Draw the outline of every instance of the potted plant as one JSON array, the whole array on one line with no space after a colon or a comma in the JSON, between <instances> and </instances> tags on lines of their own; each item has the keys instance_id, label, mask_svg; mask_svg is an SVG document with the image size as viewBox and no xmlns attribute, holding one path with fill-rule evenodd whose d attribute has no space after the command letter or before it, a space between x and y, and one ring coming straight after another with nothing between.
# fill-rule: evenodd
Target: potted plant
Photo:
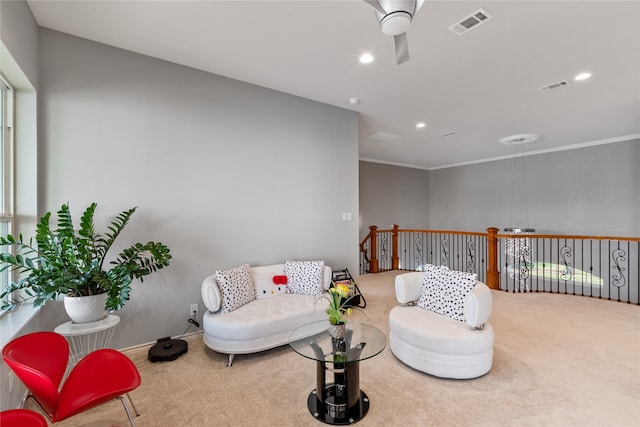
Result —
<instances>
[{"instance_id":1,"label":"potted plant","mask_svg":"<svg viewBox=\"0 0 640 427\"><path fill-rule=\"evenodd\" d=\"M330 322L329 332L332 338L338 339L343 337L345 332L345 320L344 316L351 314L352 308L348 306L348 303L351 298L349 295L349 287L341 283L336 284L328 290L329 296L329 307L326 311L329 317L329 324Z\"/></svg>"},{"instance_id":2,"label":"potted plant","mask_svg":"<svg viewBox=\"0 0 640 427\"><path fill-rule=\"evenodd\" d=\"M137 208L133 208L122 212L113 220L105 233L96 232L93 217L98 204L93 203L82 213L79 230L75 231L68 203L62 205L58 212L57 229L50 229L51 212L47 212L40 220L36 227L35 238L25 242L21 234L17 239L11 235L0 237L0 244L14 247L16 253L0 253L0 271L15 270L19 273L19 279L6 285L0 295L3 299L3 308L11 309L24 300L33 299L33 306L39 306L62 295L65 295L65 308L67 298L94 296L103 298L102 318L107 310L117 310L123 307L130 298L131 283L135 278L143 282L143 277L169 265L171 257L169 248L160 242L136 243L124 250L114 259L107 264L107 255L114 242L125 227Z\"/></svg>"}]
</instances>

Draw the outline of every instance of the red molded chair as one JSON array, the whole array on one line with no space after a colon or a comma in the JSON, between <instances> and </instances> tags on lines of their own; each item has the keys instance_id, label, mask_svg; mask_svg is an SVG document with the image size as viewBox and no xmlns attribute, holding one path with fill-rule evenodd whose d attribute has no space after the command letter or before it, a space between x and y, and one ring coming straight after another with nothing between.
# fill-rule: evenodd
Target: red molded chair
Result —
<instances>
[{"instance_id":1,"label":"red molded chair","mask_svg":"<svg viewBox=\"0 0 640 427\"><path fill-rule=\"evenodd\" d=\"M32 398L47 415L53 423L63 420L84 411L118 398L122 403L132 426L136 426L123 395L137 388L141 382L139 372L130 359L120 352L109 349L96 350L86 356L72 369L64 383L60 386L67 367L69 355L69 346L64 336L51 332L37 332L17 338L5 345L2 351L3 359L30 391L21 404L23 408L28 399Z\"/></svg>"},{"instance_id":2,"label":"red molded chair","mask_svg":"<svg viewBox=\"0 0 640 427\"><path fill-rule=\"evenodd\" d=\"M21 409L12 409L0 412L0 426L5 427L48 427L48 424L44 417L37 413L29 410Z\"/></svg>"}]
</instances>

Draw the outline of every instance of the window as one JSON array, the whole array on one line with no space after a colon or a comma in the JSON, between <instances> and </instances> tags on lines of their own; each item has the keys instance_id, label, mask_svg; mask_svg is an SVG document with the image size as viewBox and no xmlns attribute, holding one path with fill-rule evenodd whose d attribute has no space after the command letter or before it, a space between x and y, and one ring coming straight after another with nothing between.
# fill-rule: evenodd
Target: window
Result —
<instances>
[{"instance_id":1,"label":"window","mask_svg":"<svg viewBox=\"0 0 640 427\"><path fill-rule=\"evenodd\" d=\"M22 233L30 237L37 223L37 91L27 76L7 49L2 40L0 40L0 212L0 235L12 234L16 236ZM22 304L12 312L0 312L0 347L17 335L22 328L36 315L38 309L29 304ZM16 279L10 272L0 272L0 286ZM0 247L0 251L8 249Z\"/></svg>"},{"instance_id":2,"label":"window","mask_svg":"<svg viewBox=\"0 0 640 427\"><path fill-rule=\"evenodd\" d=\"M13 216L13 121L14 93L12 88L7 82L1 74L0 76L0 235L5 236L11 232ZM0 284L4 285L10 281L10 272L6 270L0 273ZM5 251L10 249L3 246L0 250Z\"/></svg>"}]
</instances>

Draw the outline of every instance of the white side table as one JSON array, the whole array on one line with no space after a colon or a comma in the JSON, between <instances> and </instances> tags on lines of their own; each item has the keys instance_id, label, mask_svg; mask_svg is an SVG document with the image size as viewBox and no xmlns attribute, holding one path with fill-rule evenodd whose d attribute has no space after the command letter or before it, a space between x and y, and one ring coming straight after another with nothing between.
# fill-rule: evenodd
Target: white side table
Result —
<instances>
[{"instance_id":1,"label":"white side table","mask_svg":"<svg viewBox=\"0 0 640 427\"><path fill-rule=\"evenodd\" d=\"M119 316L109 314L103 319L94 322L79 324L74 323L71 321L64 323L55 328L55 332L66 337L70 343L70 349L69 366L73 366L86 355L95 350L108 347L112 338L114 327L118 324L120 320Z\"/></svg>"},{"instance_id":2,"label":"white side table","mask_svg":"<svg viewBox=\"0 0 640 427\"><path fill-rule=\"evenodd\" d=\"M113 335L114 328L120 321L119 316L109 314L103 319L93 322L81 324L77 324L69 321L60 325L54 329L55 332L66 337L70 344L70 349L69 362L65 376L66 377L76 363L89 353L98 349L108 348ZM128 392L127 394L130 402L136 416L140 416Z\"/></svg>"}]
</instances>

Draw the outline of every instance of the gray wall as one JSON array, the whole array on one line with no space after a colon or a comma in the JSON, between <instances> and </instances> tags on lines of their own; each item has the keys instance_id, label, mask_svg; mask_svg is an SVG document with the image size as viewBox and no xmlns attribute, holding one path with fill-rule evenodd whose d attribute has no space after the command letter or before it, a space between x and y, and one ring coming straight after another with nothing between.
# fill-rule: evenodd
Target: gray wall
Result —
<instances>
[{"instance_id":1,"label":"gray wall","mask_svg":"<svg viewBox=\"0 0 640 427\"><path fill-rule=\"evenodd\" d=\"M37 88L38 74L38 28L29 7L25 1L0 1L0 37L4 45L10 52L13 59L19 66L21 70L26 76L32 86Z\"/></svg>"},{"instance_id":2,"label":"gray wall","mask_svg":"<svg viewBox=\"0 0 640 427\"><path fill-rule=\"evenodd\" d=\"M640 233L640 169L637 164L640 159L640 140L628 141L558 152L527 156L524 161L526 176L529 225L541 233L639 237ZM511 213L513 160L502 160L487 163L430 171L429 178L429 215L430 227L434 229L451 229L471 231L482 231L491 225L502 229L510 225Z\"/></svg>"},{"instance_id":3,"label":"gray wall","mask_svg":"<svg viewBox=\"0 0 640 427\"><path fill-rule=\"evenodd\" d=\"M501 228L518 225L529 225L541 233L639 237L640 233L640 169L637 165L640 160L640 139L564 151L526 156L524 160L529 224L511 224L512 220L525 217L512 202L514 171L514 160L510 159L428 171L360 161L360 239L367 235L370 224L386 229L395 223L404 228L474 231L483 231L492 225Z\"/></svg>"},{"instance_id":4,"label":"gray wall","mask_svg":"<svg viewBox=\"0 0 640 427\"><path fill-rule=\"evenodd\" d=\"M360 214L359 218L360 226L359 235L361 240L368 234L370 225L375 225L382 229L390 229L394 223L405 229L429 229L429 172L424 170L360 161L359 166L360 191L359 195L360 205Z\"/></svg>"},{"instance_id":5,"label":"gray wall","mask_svg":"<svg viewBox=\"0 0 640 427\"><path fill-rule=\"evenodd\" d=\"M202 279L216 270L248 263L255 265L277 263L290 259L324 259L331 267L358 270L358 233L356 221L342 222L342 212L358 213L358 118L356 113L170 63L49 30L40 29L40 108L41 210L57 210L61 203L69 201L76 216L92 201L98 202L98 224L104 224L119 212L133 206L139 207L116 249L137 241L159 240L171 247L174 258L171 266L134 287L131 300L123 310L112 346L119 348L152 341L160 337L181 334L186 329L190 303L200 303L200 317L204 308L199 292Z\"/></svg>"}]
</instances>

